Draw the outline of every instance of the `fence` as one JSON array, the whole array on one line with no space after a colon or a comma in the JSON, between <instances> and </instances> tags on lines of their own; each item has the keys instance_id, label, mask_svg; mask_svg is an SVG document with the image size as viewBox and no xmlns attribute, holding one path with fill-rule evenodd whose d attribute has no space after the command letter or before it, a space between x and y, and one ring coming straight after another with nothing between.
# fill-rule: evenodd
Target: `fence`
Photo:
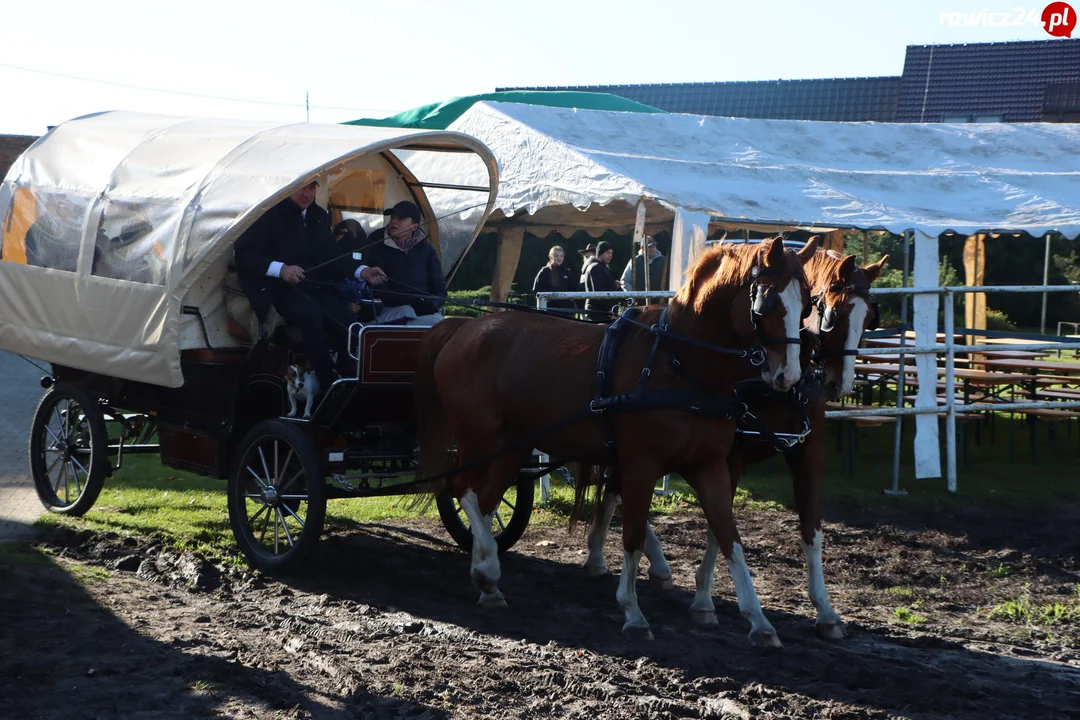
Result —
<instances>
[{"instance_id":1,"label":"fence","mask_svg":"<svg viewBox=\"0 0 1080 720\"><path fill-rule=\"evenodd\" d=\"M944 409L946 424L946 479L949 492L957 492L956 457L956 414L990 411L1022 411L1044 409L1071 410L1080 408L1080 402L1042 401L1003 405L980 403L956 404L955 361L957 345L955 341L955 295L969 293L1036 293L1077 292L1076 286L1037 286L974 286L931 288L871 288L871 294L879 296L944 295L944 344L906 347L906 301L902 313L901 343L899 347L860 348L860 355L899 355L898 364L900 368L897 395L897 406L874 409L828 411L825 418L836 419L879 416L898 417L938 414ZM945 406L902 408L904 393L904 364L909 355L945 355ZM546 308L548 299L608 299L624 301L639 298L672 298L675 293L671 291L607 292L602 293L568 292L537 293L537 307ZM1010 350L1019 351L1080 348L1080 339L1007 346ZM890 493L899 493L899 469L902 423L898 422L894 440L893 481ZM1002 351L1001 345L960 345L965 353ZM542 486L542 500L546 498L547 488Z\"/></svg>"}]
</instances>

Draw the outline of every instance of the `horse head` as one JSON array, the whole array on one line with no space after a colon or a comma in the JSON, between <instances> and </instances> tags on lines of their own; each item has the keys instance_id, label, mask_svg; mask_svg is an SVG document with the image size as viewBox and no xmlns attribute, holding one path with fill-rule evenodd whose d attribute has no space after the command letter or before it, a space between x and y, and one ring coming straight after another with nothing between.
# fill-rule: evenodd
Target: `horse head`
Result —
<instances>
[{"instance_id":1,"label":"horse head","mask_svg":"<svg viewBox=\"0 0 1080 720\"><path fill-rule=\"evenodd\" d=\"M703 255L688 273L688 281L680 290L673 303L673 318L678 309L692 309L700 326L711 329L711 341L721 345L751 346L754 350L752 361L761 365L763 379L776 390L785 391L797 383L801 376L799 334L800 324L810 311L809 288L801 265L817 249L814 240L797 253L785 248L781 237L758 244L732 244L719 246ZM731 332L719 332L724 327Z\"/></svg>"},{"instance_id":2,"label":"horse head","mask_svg":"<svg viewBox=\"0 0 1080 720\"><path fill-rule=\"evenodd\" d=\"M856 264L854 255L840 256L835 253L822 251L815 254L804 267L813 289L812 312L808 329L817 335L819 348L815 360L823 363L825 368L824 389L828 399L834 400L851 392L853 388L856 352L864 331L877 329L880 309L870 296L870 286L880 276L888 256L883 257L877 262L861 268Z\"/></svg>"}]
</instances>

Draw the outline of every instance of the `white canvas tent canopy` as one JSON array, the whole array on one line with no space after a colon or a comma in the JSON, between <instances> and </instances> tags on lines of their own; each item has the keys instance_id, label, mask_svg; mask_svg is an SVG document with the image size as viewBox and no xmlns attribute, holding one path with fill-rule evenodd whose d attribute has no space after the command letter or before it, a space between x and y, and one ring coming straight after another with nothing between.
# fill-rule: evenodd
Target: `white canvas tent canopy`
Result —
<instances>
[{"instance_id":1,"label":"white canvas tent canopy","mask_svg":"<svg viewBox=\"0 0 1080 720\"><path fill-rule=\"evenodd\" d=\"M0 189L0 349L111 376L172 387L182 386L181 348L236 345L229 333L225 280L235 239L269 208L315 178L321 182L317 202L339 214L369 217L368 226L383 223L382 209L406 198L417 202L427 222L442 215L431 206L425 175L413 171L411 161L429 154L453 154L475 181L455 184L454 195L468 212L454 212L427 226L433 243L468 247L491 209L498 175L494 157L481 141L458 133L303 123L286 125L108 111L59 124L29 148L12 166ZM203 319L189 313L196 307Z\"/></svg>"},{"instance_id":2,"label":"white canvas tent canopy","mask_svg":"<svg viewBox=\"0 0 1080 720\"><path fill-rule=\"evenodd\" d=\"M787 228L887 230L896 234L911 230L933 238L948 231L966 235L978 232L1027 232L1037 237L1053 230L1072 238L1080 234L1080 126L1067 124L980 124L836 123L580 110L510 103L478 102L447 128L479 138L493 150L500 164L499 194L488 229L510 224L535 228L538 235L584 229L597 236L606 229L633 229L635 207L644 200L647 229L671 229L678 212L695 215L694 222L707 220L711 229L757 228L770 231Z\"/></svg>"},{"instance_id":3,"label":"white canvas tent canopy","mask_svg":"<svg viewBox=\"0 0 1080 720\"><path fill-rule=\"evenodd\" d=\"M950 230L959 234L1026 232L1037 237L1053 230L1073 239L1080 235L1080 126L1067 124L904 124L814 122L583 110L480 101L447 127L484 140L499 160L501 177L497 202L486 229L500 231L499 260L492 294L509 290L525 228L541 236L555 229L566 235L582 228L596 235L610 228L624 233L634 227L638 209L645 208L644 231L672 229L669 287L679 287L686 267L712 231L742 228L771 231L798 228L826 231L838 228L915 233L915 287L938 287L938 236ZM935 418L923 416L918 419L920 439L928 450L917 454L917 476L939 475ZM937 296L917 296L914 302L916 332L924 339L935 334L939 305ZM916 405L932 407L934 358L919 356L920 387L929 391Z\"/></svg>"}]
</instances>

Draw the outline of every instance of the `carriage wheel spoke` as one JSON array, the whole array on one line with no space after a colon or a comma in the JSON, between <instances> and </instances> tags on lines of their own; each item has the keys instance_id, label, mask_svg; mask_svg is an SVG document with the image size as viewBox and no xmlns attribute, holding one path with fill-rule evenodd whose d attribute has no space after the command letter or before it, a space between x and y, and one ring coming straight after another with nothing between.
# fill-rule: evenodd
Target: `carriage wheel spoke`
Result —
<instances>
[{"instance_id":1,"label":"carriage wheel spoke","mask_svg":"<svg viewBox=\"0 0 1080 720\"><path fill-rule=\"evenodd\" d=\"M290 547L294 546L294 540L287 526L285 517L280 508L278 508L277 513L282 529L283 530L287 541ZM291 510L288 511L292 514Z\"/></svg>"},{"instance_id":2,"label":"carriage wheel spoke","mask_svg":"<svg viewBox=\"0 0 1080 720\"><path fill-rule=\"evenodd\" d=\"M61 445L66 444L63 440L55 434L47 422L44 427L47 432L49 433L53 440L57 445ZM55 448L49 448L49 450L53 450ZM61 451L63 450L55 449L57 451Z\"/></svg>"},{"instance_id":3,"label":"carriage wheel spoke","mask_svg":"<svg viewBox=\"0 0 1080 720\"><path fill-rule=\"evenodd\" d=\"M83 491L82 492L81 484L79 480L78 473L75 468L73 463L70 460L68 464L70 466L71 472L76 484L77 494L79 496L81 496Z\"/></svg>"},{"instance_id":4,"label":"carriage wheel spoke","mask_svg":"<svg viewBox=\"0 0 1080 720\"><path fill-rule=\"evenodd\" d=\"M288 514L293 517L300 526L300 529L303 530L305 526L304 522L292 509L285 505L284 507ZM283 519L283 525L284 523L284 517Z\"/></svg>"},{"instance_id":5,"label":"carriage wheel spoke","mask_svg":"<svg viewBox=\"0 0 1080 720\"><path fill-rule=\"evenodd\" d=\"M282 491L288 488L292 487L299 477L304 474L303 467L294 474L292 478L278 486L278 490Z\"/></svg>"},{"instance_id":6,"label":"carriage wheel spoke","mask_svg":"<svg viewBox=\"0 0 1080 720\"><path fill-rule=\"evenodd\" d=\"M67 444L67 436L65 422L63 417L59 410L59 405L53 407L53 410L58 422L60 435L59 443Z\"/></svg>"},{"instance_id":7,"label":"carriage wheel spoke","mask_svg":"<svg viewBox=\"0 0 1080 720\"><path fill-rule=\"evenodd\" d=\"M270 520L272 512L268 512L264 521L262 531L260 535L260 545L263 545L265 542L266 534L269 528ZM269 506L264 506L269 510Z\"/></svg>"},{"instance_id":8,"label":"carriage wheel spoke","mask_svg":"<svg viewBox=\"0 0 1080 720\"><path fill-rule=\"evenodd\" d=\"M251 475L261 489L265 490L269 488L267 485L249 465L244 466Z\"/></svg>"},{"instance_id":9,"label":"carriage wheel spoke","mask_svg":"<svg viewBox=\"0 0 1080 720\"><path fill-rule=\"evenodd\" d=\"M89 471L74 457L70 457L71 461L82 471L85 476L89 477Z\"/></svg>"},{"instance_id":10,"label":"carriage wheel spoke","mask_svg":"<svg viewBox=\"0 0 1080 720\"><path fill-rule=\"evenodd\" d=\"M60 487L61 483L66 481L66 463L62 463L63 458L59 458L55 463L54 461L53 468L58 461L60 464L60 468L54 488L54 495L59 498ZM66 489L65 491L65 500L66 498Z\"/></svg>"},{"instance_id":11,"label":"carriage wheel spoke","mask_svg":"<svg viewBox=\"0 0 1080 720\"><path fill-rule=\"evenodd\" d=\"M501 499L501 503L509 507L511 514L516 509L515 505L508 500L507 500L505 496Z\"/></svg>"},{"instance_id":12,"label":"carriage wheel spoke","mask_svg":"<svg viewBox=\"0 0 1080 720\"><path fill-rule=\"evenodd\" d=\"M494 518L500 527L500 532L505 531L506 526L502 519L501 515L497 510L494 514Z\"/></svg>"},{"instance_id":13,"label":"carriage wheel spoke","mask_svg":"<svg viewBox=\"0 0 1080 720\"><path fill-rule=\"evenodd\" d=\"M259 517L265 512L269 511L269 506L264 504L260 508L257 512L250 516L248 523L249 527L253 530L256 523ZM259 500L262 496L254 496Z\"/></svg>"},{"instance_id":14,"label":"carriage wheel spoke","mask_svg":"<svg viewBox=\"0 0 1080 720\"><path fill-rule=\"evenodd\" d=\"M258 449L259 454L264 472L264 476L269 484L273 485L273 478L270 473L264 451L263 446L260 445Z\"/></svg>"},{"instance_id":15,"label":"carriage wheel spoke","mask_svg":"<svg viewBox=\"0 0 1080 720\"><path fill-rule=\"evenodd\" d=\"M277 511L274 514L274 555L280 554L279 546L280 538L278 518L281 512Z\"/></svg>"}]
</instances>

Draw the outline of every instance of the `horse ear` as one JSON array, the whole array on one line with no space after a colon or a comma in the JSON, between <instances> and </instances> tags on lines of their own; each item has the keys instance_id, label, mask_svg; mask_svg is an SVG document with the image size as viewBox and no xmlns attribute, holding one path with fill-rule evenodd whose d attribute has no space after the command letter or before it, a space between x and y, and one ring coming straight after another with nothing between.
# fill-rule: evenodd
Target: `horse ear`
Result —
<instances>
[{"instance_id":1,"label":"horse ear","mask_svg":"<svg viewBox=\"0 0 1080 720\"><path fill-rule=\"evenodd\" d=\"M846 282L850 280L852 274L856 266L855 259L855 255L846 255L838 268L838 273L841 279Z\"/></svg>"},{"instance_id":2,"label":"horse ear","mask_svg":"<svg viewBox=\"0 0 1080 720\"><path fill-rule=\"evenodd\" d=\"M879 278L882 272L889 255L885 255L877 262L862 268L868 280L871 284Z\"/></svg>"},{"instance_id":3,"label":"horse ear","mask_svg":"<svg viewBox=\"0 0 1080 720\"><path fill-rule=\"evenodd\" d=\"M778 236L770 241L767 249L765 253L765 267L771 267L782 264L784 256L784 247L782 238Z\"/></svg>"},{"instance_id":4,"label":"horse ear","mask_svg":"<svg viewBox=\"0 0 1080 720\"><path fill-rule=\"evenodd\" d=\"M814 257L819 247L820 242L819 237L815 235L810 238L804 247L797 252L797 255L802 263L804 264Z\"/></svg>"}]
</instances>

